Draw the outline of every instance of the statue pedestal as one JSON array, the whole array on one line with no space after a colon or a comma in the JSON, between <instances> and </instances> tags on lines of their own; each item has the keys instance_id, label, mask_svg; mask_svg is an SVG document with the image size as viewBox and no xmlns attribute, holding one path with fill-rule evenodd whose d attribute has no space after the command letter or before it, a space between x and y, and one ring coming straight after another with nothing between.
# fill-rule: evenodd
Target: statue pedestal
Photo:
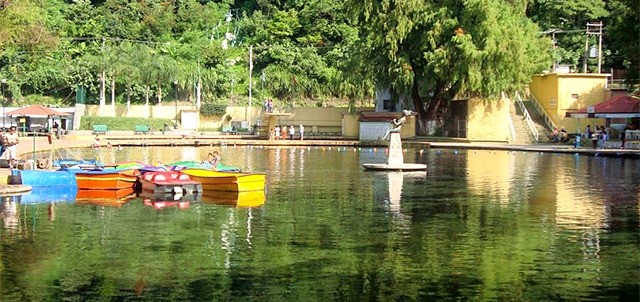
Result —
<instances>
[{"instance_id":1,"label":"statue pedestal","mask_svg":"<svg viewBox=\"0 0 640 302\"><path fill-rule=\"evenodd\" d=\"M403 152L400 133L398 132L390 132L390 138L389 151L387 160L387 164L363 164L364 170L376 170L399 171L409 171L426 170L427 166L423 164L404 164Z\"/></svg>"},{"instance_id":2,"label":"statue pedestal","mask_svg":"<svg viewBox=\"0 0 640 302\"><path fill-rule=\"evenodd\" d=\"M392 132L390 135L389 154L388 152L387 165L400 165L404 163L403 155L401 138L400 133L396 132Z\"/></svg>"}]
</instances>

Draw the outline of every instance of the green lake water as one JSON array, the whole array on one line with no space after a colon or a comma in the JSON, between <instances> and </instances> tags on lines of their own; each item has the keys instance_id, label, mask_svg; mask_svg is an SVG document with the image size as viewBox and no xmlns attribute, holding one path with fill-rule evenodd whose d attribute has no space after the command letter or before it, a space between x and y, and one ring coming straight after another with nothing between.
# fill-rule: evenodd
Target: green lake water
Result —
<instances>
[{"instance_id":1,"label":"green lake water","mask_svg":"<svg viewBox=\"0 0 640 302\"><path fill-rule=\"evenodd\" d=\"M0 220L0 301L638 301L640 297L640 160L528 152L435 149L407 149L404 162L428 164L427 173L364 172L361 164L386 162L385 149L308 147L284 148L224 147L154 147L74 151L74 156L112 162L135 160L150 163L203 159L208 151L221 150L223 163L251 171L267 173L266 201L259 207L241 207L193 201L186 206L158 209L144 205L141 198L133 198L120 206L81 204L70 201L48 201L46 190L37 195L3 198Z\"/></svg>"}]
</instances>

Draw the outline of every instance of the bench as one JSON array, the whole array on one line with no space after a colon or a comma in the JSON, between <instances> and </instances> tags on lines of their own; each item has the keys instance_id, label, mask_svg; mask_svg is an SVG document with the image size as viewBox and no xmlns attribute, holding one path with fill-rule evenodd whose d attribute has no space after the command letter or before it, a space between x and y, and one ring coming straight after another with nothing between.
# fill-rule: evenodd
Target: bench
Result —
<instances>
[{"instance_id":1,"label":"bench","mask_svg":"<svg viewBox=\"0 0 640 302\"><path fill-rule=\"evenodd\" d=\"M134 129L134 134L147 134L151 131L150 130L149 126L145 125L136 125Z\"/></svg>"},{"instance_id":2,"label":"bench","mask_svg":"<svg viewBox=\"0 0 640 302\"><path fill-rule=\"evenodd\" d=\"M236 132L233 128L232 126L223 126L222 129L222 134L235 134Z\"/></svg>"},{"instance_id":3,"label":"bench","mask_svg":"<svg viewBox=\"0 0 640 302\"><path fill-rule=\"evenodd\" d=\"M93 134L106 134L108 130L108 129L107 125L93 125Z\"/></svg>"}]
</instances>

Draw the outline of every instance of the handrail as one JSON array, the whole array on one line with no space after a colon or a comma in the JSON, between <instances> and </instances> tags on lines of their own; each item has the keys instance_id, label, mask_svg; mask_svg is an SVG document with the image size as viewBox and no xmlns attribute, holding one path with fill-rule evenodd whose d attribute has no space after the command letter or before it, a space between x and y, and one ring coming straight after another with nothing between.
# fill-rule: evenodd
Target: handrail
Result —
<instances>
[{"instance_id":1,"label":"handrail","mask_svg":"<svg viewBox=\"0 0 640 302\"><path fill-rule=\"evenodd\" d=\"M529 128L536 142L540 141L539 140L539 134L536 127L535 128L535 123L534 123L519 94L519 93L516 92L516 102L520 108L523 113L525 121Z\"/></svg>"},{"instance_id":2,"label":"handrail","mask_svg":"<svg viewBox=\"0 0 640 302\"><path fill-rule=\"evenodd\" d=\"M510 140L508 136L507 141L510 144L514 142L516 142L517 139L513 119L511 115L510 115L508 120L509 124L510 136ZM501 94L502 100L509 99L505 92L503 91Z\"/></svg>"},{"instance_id":3,"label":"handrail","mask_svg":"<svg viewBox=\"0 0 640 302\"><path fill-rule=\"evenodd\" d=\"M508 140L508 143L511 143L516 141L516 136L515 129L512 117L510 115L509 120L509 124L511 140Z\"/></svg>"},{"instance_id":4,"label":"handrail","mask_svg":"<svg viewBox=\"0 0 640 302\"><path fill-rule=\"evenodd\" d=\"M549 129L551 130L557 128L556 124L553 121L542 107L539 102L531 92L528 97L528 98L534 106L541 117L543 118L544 122L548 128ZM519 98L519 94L517 91L516 94Z\"/></svg>"}]
</instances>

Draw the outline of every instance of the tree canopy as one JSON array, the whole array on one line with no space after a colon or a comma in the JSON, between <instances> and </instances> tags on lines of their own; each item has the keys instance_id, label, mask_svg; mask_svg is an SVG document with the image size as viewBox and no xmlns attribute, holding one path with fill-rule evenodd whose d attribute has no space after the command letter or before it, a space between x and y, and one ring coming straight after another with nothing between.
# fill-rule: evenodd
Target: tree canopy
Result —
<instances>
[{"instance_id":1,"label":"tree canopy","mask_svg":"<svg viewBox=\"0 0 640 302\"><path fill-rule=\"evenodd\" d=\"M120 0L23 0L0 2L0 73L9 102L18 104L43 96L50 96L60 104L73 104L77 87L86 87L90 93L88 102L154 104L173 97L174 88L179 91L178 99L192 101L201 94L203 102L211 102L242 105L247 103L249 80L249 45L253 46L252 91L255 98L275 97L293 106L335 100L345 104L371 100L377 88L389 88L396 93L396 99L412 105L424 118L437 118L446 114L449 102L457 96L474 96L490 98L504 91L516 90L527 84L532 74L550 68L553 62L579 65L584 53L584 22L601 21L605 24L604 66L630 69L629 76L638 78L638 1L622 0L583 0L570 3L558 0L509 1L499 0L467 1L452 0L432 1L353 0L345 2L325 0L303 1L208 1L204 0L148 1ZM568 34L553 36L547 35L549 29L565 29Z\"/></svg>"}]
</instances>

